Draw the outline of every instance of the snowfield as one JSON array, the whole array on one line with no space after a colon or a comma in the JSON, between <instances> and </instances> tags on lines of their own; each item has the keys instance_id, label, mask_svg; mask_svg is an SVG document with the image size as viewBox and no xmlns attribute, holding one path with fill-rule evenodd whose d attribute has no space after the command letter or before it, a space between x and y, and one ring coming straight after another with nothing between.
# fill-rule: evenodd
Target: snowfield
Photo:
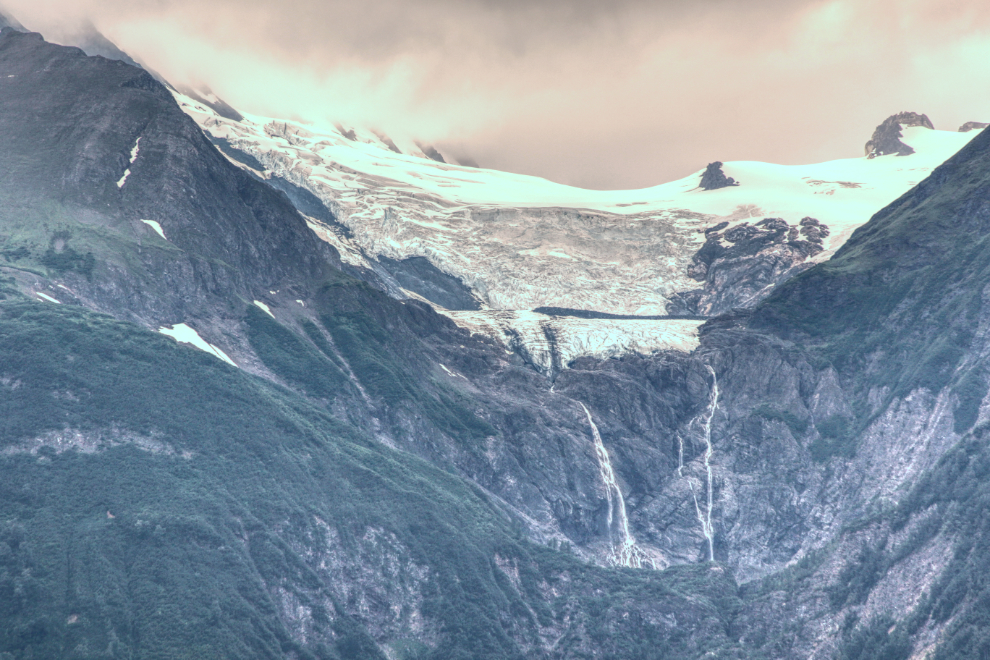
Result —
<instances>
[{"instance_id":1,"label":"snowfield","mask_svg":"<svg viewBox=\"0 0 990 660\"><path fill-rule=\"evenodd\" d=\"M264 178L280 177L311 192L332 211L351 236L309 217L310 228L339 251L345 263L367 267L379 255L397 260L423 256L443 272L458 278L479 297L486 312L514 312L514 316L450 312L456 322L473 330L484 327L489 334L504 341L506 324L529 338L532 321L522 312L544 306L638 315L664 315L672 295L699 287L686 270L705 239L704 230L725 221L732 226L774 216L794 225L809 215L831 229L815 261L825 260L874 214L912 187L977 134L905 127L902 140L917 151L909 156L857 157L810 165L786 166L755 162L727 162L722 170L741 184L708 192L697 187L704 167L680 180L640 190L598 191L570 187L536 177L454 165L396 152L395 143L372 132L334 128L319 130L302 124L247 115L240 122L227 119L189 97L176 95L179 104L210 135L253 157L255 167L233 159L234 163ZM642 326L569 319L553 323L570 327L567 354L609 354L666 345L667 322L654 321ZM679 347L690 348L690 341L669 339ZM660 334L654 339L646 338L647 327ZM579 332L593 333L583 340L574 339ZM531 353L543 351L533 343Z\"/></svg>"},{"instance_id":2,"label":"snowfield","mask_svg":"<svg viewBox=\"0 0 990 660\"><path fill-rule=\"evenodd\" d=\"M267 314L274 319L275 317L270 308L267 304L254 299L253 304L264 311Z\"/></svg>"}]
</instances>

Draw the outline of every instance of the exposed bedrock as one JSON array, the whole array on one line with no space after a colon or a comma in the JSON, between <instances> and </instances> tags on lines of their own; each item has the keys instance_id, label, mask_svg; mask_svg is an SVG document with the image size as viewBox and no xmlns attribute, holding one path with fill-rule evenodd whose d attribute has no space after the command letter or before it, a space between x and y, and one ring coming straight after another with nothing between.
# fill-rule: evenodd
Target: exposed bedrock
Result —
<instances>
[{"instance_id":1,"label":"exposed bedrock","mask_svg":"<svg viewBox=\"0 0 990 660\"><path fill-rule=\"evenodd\" d=\"M959 132L968 132L974 130L981 130L985 128L990 125L990 123L987 123L975 121L970 121L965 123L959 128Z\"/></svg>"},{"instance_id":2,"label":"exposed bedrock","mask_svg":"<svg viewBox=\"0 0 990 660\"><path fill-rule=\"evenodd\" d=\"M738 185L740 184L731 177L727 177L722 170L723 162L717 161L709 164L702 176L699 186L704 190L713 190Z\"/></svg>"},{"instance_id":3,"label":"exposed bedrock","mask_svg":"<svg viewBox=\"0 0 990 660\"><path fill-rule=\"evenodd\" d=\"M766 218L754 224L744 223L725 231L726 224L717 225L705 231L706 241L694 256L688 270L690 276L703 284L701 288L679 293L668 307L668 314L716 316L732 309L752 307L772 292L775 287L811 265L807 260L823 251L823 239L830 235L829 228L814 218L804 217L796 227L779 218Z\"/></svg>"},{"instance_id":4,"label":"exposed bedrock","mask_svg":"<svg viewBox=\"0 0 990 660\"><path fill-rule=\"evenodd\" d=\"M918 126L934 130L934 126L927 115L910 112L902 112L889 117L876 128L872 137L865 145L865 153L867 157L872 158L885 155L894 154L905 156L914 153L914 149L900 140L903 135L901 131L902 127L911 127Z\"/></svg>"}]
</instances>

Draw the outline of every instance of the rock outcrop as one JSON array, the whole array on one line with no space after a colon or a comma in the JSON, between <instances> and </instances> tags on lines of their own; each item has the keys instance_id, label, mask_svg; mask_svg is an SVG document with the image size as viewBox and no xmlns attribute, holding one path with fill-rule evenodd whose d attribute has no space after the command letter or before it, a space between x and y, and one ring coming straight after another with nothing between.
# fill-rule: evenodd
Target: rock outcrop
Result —
<instances>
[{"instance_id":1,"label":"rock outcrop","mask_svg":"<svg viewBox=\"0 0 990 660\"><path fill-rule=\"evenodd\" d=\"M726 230L727 222L710 228L705 232L706 242L694 256L688 270L690 276L703 284L702 288L677 294L668 307L668 314L685 315L717 316L733 309L741 309L753 307L771 293L776 286L810 266L807 259L823 252L823 239L830 235L829 228L814 218L806 217L793 227L781 218L766 218L753 225L746 222Z\"/></svg>"},{"instance_id":2,"label":"rock outcrop","mask_svg":"<svg viewBox=\"0 0 990 660\"><path fill-rule=\"evenodd\" d=\"M990 123L979 122L975 121L970 121L965 123L959 128L959 132L968 132L972 130L981 130L985 128L990 125Z\"/></svg>"},{"instance_id":3,"label":"rock outcrop","mask_svg":"<svg viewBox=\"0 0 990 660\"><path fill-rule=\"evenodd\" d=\"M935 128L927 115L910 112L902 112L889 117L877 127L872 137L865 145L865 153L867 157L872 158L879 156L894 154L905 156L914 153L914 149L900 140L903 135L901 131L902 127L918 126L933 129Z\"/></svg>"},{"instance_id":4,"label":"rock outcrop","mask_svg":"<svg viewBox=\"0 0 990 660\"><path fill-rule=\"evenodd\" d=\"M708 164L705 171L702 175L699 187L705 190L714 190L727 187L740 185L736 180L731 177L727 177L722 170L723 163L719 161Z\"/></svg>"},{"instance_id":5,"label":"rock outcrop","mask_svg":"<svg viewBox=\"0 0 990 660\"><path fill-rule=\"evenodd\" d=\"M254 300L284 290L292 299L305 297L301 285L322 282L340 261L334 249L314 235L287 196L230 163L174 101L170 92L147 72L120 61L88 57L79 49L50 45L38 35L7 31L0 38L0 64L5 80L0 101L0 153L32 153L32 159L0 159L0 190L8 201L0 217L10 228L24 222L12 209L18 204L51 203L50 210L21 236L18 245L30 252L51 242L48 275L59 277L63 292L89 307L152 327L200 319L205 323L219 322L233 299ZM32 272L24 269L13 274L25 286L31 286ZM81 260L90 251L96 268L72 260L77 251ZM161 238L144 221L156 222L164 231Z\"/></svg>"}]
</instances>

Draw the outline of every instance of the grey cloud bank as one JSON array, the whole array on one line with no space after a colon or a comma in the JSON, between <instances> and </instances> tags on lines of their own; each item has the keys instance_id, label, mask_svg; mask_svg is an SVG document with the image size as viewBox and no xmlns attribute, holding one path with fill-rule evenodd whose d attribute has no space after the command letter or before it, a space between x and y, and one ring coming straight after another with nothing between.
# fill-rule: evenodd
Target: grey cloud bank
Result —
<instances>
[{"instance_id":1,"label":"grey cloud bank","mask_svg":"<svg viewBox=\"0 0 990 660\"><path fill-rule=\"evenodd\" d=\"M684 176L714 160L761 160L788 164L859 155L875 124L901 109L927 113L940 129L990 117L990 9L975 1L807 0L800 2L640 2L443 0L346 2L223 0L206 3L178 0L50 2L13 1L5 5L23 24L57 38L59 30L88 19L126 51L175 82L205 84L243 111L316 122L361 125L437 143L450 151L469 154L484 166L539 175L565 183L598 188L646 187Z\"/></svg>"}]
</instances>

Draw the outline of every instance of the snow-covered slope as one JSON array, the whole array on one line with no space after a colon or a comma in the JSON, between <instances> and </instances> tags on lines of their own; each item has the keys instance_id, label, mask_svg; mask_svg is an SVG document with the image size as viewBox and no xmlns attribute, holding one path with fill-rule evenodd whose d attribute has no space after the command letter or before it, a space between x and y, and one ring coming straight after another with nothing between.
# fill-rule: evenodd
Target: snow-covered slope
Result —
<instances>
[{"instance_id":1,"label":"snow-covered slope","mask_svg":"<svg viewBox=\"0 0 990 660\"><path fill-rule=\"evenodd\" d=\"M803 166L786 166L755 162L728 162L722 169L740 185L707 191L698 187L702 169L680 180L641 190L597 191L580 189L529 176L453 165L397 152L390 140L373 133L330 128L321 131L296 123L247 115L239 121L224 118L201 102L178 95L179 103L211 136L252 157L243 166L266 178L280 177L315 194L349 230L350 237L314 219L311 224L323 238L335 244L346 261L361 265L381 255L396 260L423 256L440 270L462 280L490 310L527 310L550 306L624 314L663 315L676 294L699 288L689 271L694 256L705 242L705 230L727 221L728 228L774 216L796 226L803 217L814 217L830 230L814 260L825 260L870 216L913 186L976 135L915 127L905 128L903 140L917 152L908 156L859 157Z\"/></svg>"}]
</instances>

